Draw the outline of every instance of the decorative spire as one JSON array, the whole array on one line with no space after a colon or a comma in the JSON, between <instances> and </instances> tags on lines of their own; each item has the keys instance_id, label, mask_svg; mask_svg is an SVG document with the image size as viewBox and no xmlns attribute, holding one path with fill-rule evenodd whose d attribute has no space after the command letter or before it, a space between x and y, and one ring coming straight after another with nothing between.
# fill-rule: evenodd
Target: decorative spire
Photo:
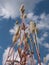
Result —
<instances>
[{"instance_id":1,"label":"decorative spire","mask_svg":"<svg viewBox=\"0 0 49 65\"><path fill-rule=\"evenodd\" d=\"M27 17L25 13L25 8L23 3L20 8L21 18L26 18Z\"/></svg>"}]
</instances>

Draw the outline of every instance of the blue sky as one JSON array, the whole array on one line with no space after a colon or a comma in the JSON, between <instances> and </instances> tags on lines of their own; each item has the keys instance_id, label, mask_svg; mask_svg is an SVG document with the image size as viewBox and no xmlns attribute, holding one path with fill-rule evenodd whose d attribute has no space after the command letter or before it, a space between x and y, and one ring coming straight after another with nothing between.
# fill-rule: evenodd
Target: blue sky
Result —
<instances>
[{"instance_id":1,"label":"blue sky","mask_svg":"<svg viewBox=\"0 0 49 65\"><path fill-rule=\"evenodd\" d=\"M44 59L45 56L47 61L46 64L47 65L48 65L49 59L48 60L49 56L49 0L26 0L28 1L24 0L19 1L21 0L14 0L16 1L12 0L3 0L5 1L1 0L0 1L0 65L2 65L3 58L3 54L4 54L6 48L8 48L12 43L12 36L10 32L10 28L11 30L14 26L16 20L18 19L20 23L21 21L21 20L19 16L20 16L19 8L22 3L24 3L26 10L26 12L28 16L27 22L29 22L30 19L31 21L31 19L37 23L37 27L39 28L38 41L40 47L41 59L42 63ZM36 54L35 55L36 57Z\"/></svg>"}]
</instances>

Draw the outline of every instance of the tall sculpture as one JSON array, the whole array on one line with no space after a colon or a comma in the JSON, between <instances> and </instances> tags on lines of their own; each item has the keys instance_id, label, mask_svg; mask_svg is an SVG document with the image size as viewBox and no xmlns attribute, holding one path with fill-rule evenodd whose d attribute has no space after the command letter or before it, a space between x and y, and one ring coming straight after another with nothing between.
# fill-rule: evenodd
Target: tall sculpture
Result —
<instances>
[{"instance_id":1,"label":"tall sculpture","mask_svg":"<svg viewBox=\"0 0 49 65\"><path fill-rule=\"evenodd\" d=\"M8 53L7 59L5 63L5 65L6 65L7 62L9 64L7 65L28 65L29 62L28 61L30 60L30 65L35 65L34 58L34 46L35 46L38 58L39 65L41 65L41 61L40 57L39 46L37 40L37 34L38 30L36 26L36 23L31 20L28 25L27 27L27 24L25 22L25 18L27 18L27 15L25 13L25 9L24 5L21 5L20 10L20 17L22 20L22 22L19 26L19 23L17 19L16 24L17 27L15 31L15 34L13 36L12 43L13 43L10 48ZM18 61L15 59L14 58L14 54L13 53L14 49L14 48L17 43L18 45L18 49L17 50L19 55L20 61ZM9 59L12 54L13 54L13 55L13 59L11 59L13 60ZM16 41L20 40L20 42L19 43ZM8 54L10 53L11 51L11 54ZM23 49L22 47L23 44ZM11 50L12 47L12 51ZM28 57L29 59L27 59ZM25 24L26 24L26 25L25 26ZM17 56L16 55L16 57L17 57ZM17 64L15 64L15 63L16 63Z\"/></svg>"}]
</instances>

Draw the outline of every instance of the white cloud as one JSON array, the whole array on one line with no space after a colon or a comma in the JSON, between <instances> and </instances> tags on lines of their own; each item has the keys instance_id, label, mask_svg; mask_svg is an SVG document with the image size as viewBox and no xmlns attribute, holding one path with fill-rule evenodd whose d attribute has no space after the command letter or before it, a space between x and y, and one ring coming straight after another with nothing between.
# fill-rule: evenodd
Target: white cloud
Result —
<instances>
[{"instance_id":1,"label":"white cloud","mask_svg":"<svg viewBox=\"0 0 49 65\"><path fill-rule=\"evenodd\" d=\"M26 11L29 10L27 11L32 11L34 8L36 3L40 2L42 0L0 0L0 16L3 16L3 18L7 18L11 17L14 18L18 16L19 14L19 9L21 4L23 3L25 5Z\"/></svg>"},{"instance_id":2,"label":"white cloud","mask_svg":"<svg viewBox=\"0 0 49 65\"><path fill-rule=\"evenodd\" d=\"M12 34L14 34L16 32L12 29L11 29L8 31Z\"/></svg>"},{"instance_id":3,"label":"white cloud","mask_svg":"<svg viewBox=\"0 0 49 65\"><path fill-rule=\"evenodd\" d=\"M49 49L49 43L46 42L46 39L48 37L48 32L44 32L44 34L43 35L41 35L41 37L37 39L39 44L40 44L46 48ZM45 41L44 41L45 40ZM46 43L45 43L46 42Z\"/></svg>"},{"instance_id":4,"label":"white cloud","mask_svg":"<svg viewBox=\"0 0 49 65\"><path fill-rule=\"evenodd\" d=\"M49 49L49 43L42 42L46 39L45 38L41 36L41 38L37 38L37 42L42 46L43 46L48 49Z\"/></svg>"},{"instance_id":5,"label":"white cloud","mask_svg":"<svg viewBox=\"0 0 49 65\"><path fill-rule=\"evenodd\" d=\"M2 49L1 45L0 48L1 49Z\"/></svg>"},{"instance_id":6,"label":"white cloud","mask_svg":"<svg viewBox=\"0 0 49 65\"><path fill-rule=\"evenodd\" d=\"M42 38L38 38L37 40L40 45L45 47L45 48L49 49L49 43L42 42L44 41L44 40L43 36Z\"/></svg>"},{"instance_id":7,"label":"white cloud","mask_svg":"<svg viewBox=\"0 0 49 65\"><path fill-rule=\"evenodd\" d=\"M4 52L3 57L2 65L3 64L4 65L7 58L8 53L9 49L8 47Z\"/></svg>"},{"instance_id":8,"label":"white cloud","mask_svg":"<svg viewBox=\"0 0 49 65\"><path fill-rule=\"evenodd\" d=\"M32 18L34 14L32 13L28 13L27 16L27 18L32 19Z\"/></svg>"},{"instance_id":9,"label":"white cloud","mask_svg":"<svg viewBox=\"0 0 49 65\"><path fill-rule=\"evenodd\" d=\"M47 54L46 57L43 58L44 63L47 63L49 60L49 54Z\"/></svg>"},{"instance_id":10,"label":"white cloud","mask_svg":"<svg viewBox=\"0 0 49 65\"><path fill-rule=\"evenodd\" d=\"M45 37L41 36L41 38L38 38L37 36L37 40L38 44L39 44L47 49L49 49L49 43L46 42ZM44 42L44 40L45 40L45 41Z\"/></svg>"},{"instance_id":11,"label":"white cloud","mask_svg":"<svg viewBox=\"0 0 49 65\"><path fill-rule=\"evenodd\" d=\"M36 15L35 16L33 12L27 14L27 18L29 18L29 19L34 21L37 22L37 19L40 17Z\"/></svg>"},{"instance_id":12,"label":"white cloud","mask_svg":"<svg viewBox=\"0 0 49 65\"><path fill-rule=\"evenodd\" d=\"M48 32L45 32L43 35L43 37L47 37L48 36Z\"/></svg>"},{"instance_id":13,"label":"white cloud","mask_svg":"<svg viewBox=\"0 0 49 65\"><path fill-rule=\"evenodd\" d=\"M43 13L43 17L41 14L39 18L42 19L40 21L39 20L37 25L39 29L45 29L43 30L48 29L49 29L49 21L48 23L49 19L49 13L48 15L44 14ZM42 17L43 18L41 18L41 17Z\"/></svg>"},{"instance_id":14,"label":"white cloud","mask_svg":"<svg viewBox=\"0 0 49 65\"><path fill-rule=\"evenodd\" d=\"M17 24L15 25L14 26L14 27L8 31L12 34L15 34L17 32L19 25Z\"/></svg>"},{"instance_id":15,"label":"white cloud","mask_svg":"<svg viewBox=\"0 0 49 65\"><path fill-rule=\"evenodd\" d=\"M49 43L44 43L43 45L44 47L49 49Z\"/></svg>"},{"instance_id":16,"label":"white cloud","mask_svg":"<svg viewBox=\"0 0 49 65\"><path fill-rule=\"evenodd\" d=\"M40 16L41 19L45 19L46 16L45 13L42 13Z\"/></svg>"},{"instance_id":17,"label":"white cloud","mask_svg":"<svg viewBox=\"0 0 49 65\"><path fill-rule=\"evenodd\" d=\"M40 39L41 42L45 40L44 39L46 38L42 37Z\"/></svg>"},{"instance_id":18,"label":"white cloud","mask_svg":"<svg viewBox=\"0 0 49 65\"><path fill-rule=\"evenodd\" d=\"M45 40L45 38L49 37L48 36L48 32L44 32L40 38L40 40L41 42Z\"/></svg>"},{"instance_id":19,"label":"white cloud","mask_svg":"<svg viewBox=\"0 0 49 65\"><path fill-rule=\"evenodd\" d=\"M39 20L39 24L38 22L37 26L40 30L41 29L49 29L49 24L48 23L41 20L41 23Z\"/></svg>"},{"instance_id":20,"label":"white cloud","mask_svg":"<svg viewBox=\"0 0 49 65\"><path fill-rule=\"evenodd\" d=\"M49 29L49 14L45 15L47 14L43 13L39 16L33 14L35 13L28 13L27 17L31 20L35 21L37 24L38 29ZM39 19L40 19L40 20L39 21Z\"/></svg>"}]
</instances>

